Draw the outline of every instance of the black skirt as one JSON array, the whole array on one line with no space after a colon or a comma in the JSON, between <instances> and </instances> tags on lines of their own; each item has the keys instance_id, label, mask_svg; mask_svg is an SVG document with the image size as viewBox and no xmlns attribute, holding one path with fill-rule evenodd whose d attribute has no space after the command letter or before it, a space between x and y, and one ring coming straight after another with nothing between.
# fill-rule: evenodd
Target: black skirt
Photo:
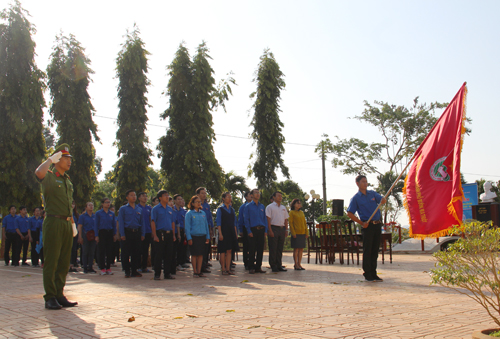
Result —
<instances>
[{"instance_id":1,"label":"black skirt","mask_svg":"<svg viewBox=\"0 0 500 339\"><path fill-rule=\"evenodd\" d=\"M206 251L206 246L208 246L209 245L205 243L206 241L206 236L192 236L192 246L191 244L189 248L190 250L190 254L193 256L199 256L203 255Z\"/></svg>"},{"instance_id":2,"label":"black skirt","mask_svg":"<svg viewBox=\"0 0 500 339\"><path fill-rule=\"evenodd\" d=\"M296 234L296 238L295 239L292 235L291 240L291 247L294 248L302 248L302 249L306 247L306 239L305 234Z\"/></svg>"}]
</instances>

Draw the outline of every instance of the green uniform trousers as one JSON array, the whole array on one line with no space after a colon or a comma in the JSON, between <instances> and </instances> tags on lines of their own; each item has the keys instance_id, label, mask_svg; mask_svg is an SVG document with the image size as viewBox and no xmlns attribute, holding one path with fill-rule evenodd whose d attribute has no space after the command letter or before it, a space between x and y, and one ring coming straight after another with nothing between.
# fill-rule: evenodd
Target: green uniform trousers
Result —
<instances>
[{"instance_id":1,"label":"green uniform trousers","mask_svg":"<svg viewBox=\"0 0 500 339\"><path fill-rule=\"evenodd\" d=\"M45 293L44 298L46 301L54 297L59 298L63 296L63 290L65 285L70 263L73 240L73 234L71 222L54 217L46 217L43 223L43 233L42 238L44 255L45 259L43 271L43 281Z\"/></svg>"}]
</instances>

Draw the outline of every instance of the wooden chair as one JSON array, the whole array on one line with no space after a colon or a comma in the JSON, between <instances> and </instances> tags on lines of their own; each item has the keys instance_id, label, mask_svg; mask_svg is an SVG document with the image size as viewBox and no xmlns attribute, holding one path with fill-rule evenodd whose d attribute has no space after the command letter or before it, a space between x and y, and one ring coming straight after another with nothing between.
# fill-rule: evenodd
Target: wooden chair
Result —
<instances>
[{"instance_id":1,"label":"wooden chair","mask_svg":"<svg viewBox=\"0 0 500 339\"><path fill-rule=\"evenodd\" d=\"M352 259L354 265L354 254L358 255L357 256L357 265L359 265L359 258L361 245L360 244L360 238L356 231L357 228L355 223L352 220L346 221L342 224L342 228L345 241L345 249L347 253L347 263L349 266L349 253Z\"/></svg>"},{"instance_id":2,"label":"wooden chair","mask_svg":"<svg viewBox=\"0 0 500 339\"><path fill-rule=\"evenodd\" d=\"M342 233L342 227L341 229L342 224L340 220L333 220L331 224L329 230L327 227L327 231L329 232L328 238L330 242L330 249L329 247L330 255L330 262L333 263L335 262L335 254L338 253L339 255L339 263L344 265L344 260L345 242Z\"/></svg>"},{"instance_id":3,"label":"wooden chair","mask_svg":"<svg viewBox=\"0 0 500 339\"><path fill-rule=\"evenodd\" d=\"M316 260L315 262L317 265L319 257L319 261L321 265L322 263L323 253L322 251L320 239L321 232L318 231L315 226L313 222L307 222L308 227L309 231L309 236L307 239L308 246L307 253L308 259L308 263L310 263L310 261L311 251L315 252L316 256Z\"/></svg>"}]
</instances>

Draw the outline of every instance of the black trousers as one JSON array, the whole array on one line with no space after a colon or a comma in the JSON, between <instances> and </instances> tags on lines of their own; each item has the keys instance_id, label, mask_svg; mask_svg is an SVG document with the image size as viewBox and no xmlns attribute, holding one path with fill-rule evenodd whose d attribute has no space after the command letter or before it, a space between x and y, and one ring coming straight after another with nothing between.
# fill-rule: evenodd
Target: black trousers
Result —
<instances>
[{"instance_id":1,"label":"black trousers","mask_svg":"<svg viewBox=\"0 0 500 339\"><path fill-rule=\"evenodd\" d=\"M32 265L39 265L39 254L36 250L36 246L39 241L40 236L40 232L38 230L36 231L31 231L31 236L32 240L31 245L31 259Z\"/></svg>"},{"instance_id":2,"label":"black trousers","mask_svg":"<svg viewBox=\"0 0 500 339\"><path fill-rule=\"evenodd\" d=\"M270 237L268 232L269 259L269 263L272 269L279 269L282 265L282 254L286 236L285 227L275 226L272 225L271 228L275 237Z\"/></svg>"},{"instance_id":3,"label":"black trousers","mask_svg":"<svg viewBox=\"0 0 500 339\"><path fill-rule=\"evenodd\" d=\"M166 231L157 230L156 234L159 239L159 242L153 242L153 246L155 247L155 259L154 268L155 276L158 277L161 275L162 264L163 264L164 274L166 276L171 274L172 255L173 249L173 234L171 230L168 234Z\"/></svg>"},{"instance_id":4,"label":"black trousers","mask_svg":"<svg viewBox=\"0 0 500 339\"><path fill-rule=\"evenodd\" d=\"M113 230L107 230L101 229L103 230L99 230L98 257L98 263L100 269L110 269L112 261L114 256L113 252L114 248L113 237Z\"/></svg>"},{"instance_id":5,"label":"black trousers","mask_svg":"<svg viewBox=\"0 0 500 339\"><path fill-rule=\"evenodd\" d=\"M377 262L380 245L381 233L381 228L382 224L373 224L371 221L368 227L362 229L363 241L363 262L362 264L365 278L373 278L376 276Z\"/></svg>"},{"instance_id":6,"label":"black trousers","mask_svg":"<svg viewBox=\"0 0 500 339\"><path fill-rule=\"evenodd\" d=\"M77 265L77 255L79 246L78 241L78 235L74 237L73 236L73 241L71 253L71 257L70 264L74 266L72 267L76 267Z\"/></svg>"},{"instance_id":7,"label":"black trousers","mask_svg":"<svg viewBox=\"0 0 500 339\"><path fill-rule=\"evenodd\" d=\"M138 269L140 265L141 245L141 232L139 229L135 232L129 228L125 228L125 241L123 241L122 252L122 264L126 275L127 274L136 274Z\"/></svg>"},{"instance_id":8,"label":"black trousers","mask_svg":"<svg viewBox=\"0 0 500 339\"><path fill-rule=\"evenodd\" d=\"M170 267L170 273L175 275L176 274L177 260L177 251L179 243L179 240L176 235L176 241L173 241L172 244L171 264ZM173 234L172 237L173 239Z\"/></svg>"},{"instance_id":9,"label":"black trousers","mask_svg":"<svg viewBox=\"0 0 500 339\"><path fill-rule=\"evenodd\" d=\"M177 265L182 265L186 263L186 255L187 245L183 242L187 240L186 239L185 232L183 228L180 228L180 237L179 242L177 245Z\"/></svg>"},{"instance_id":10,"label":"black trousers","mask_svg":"<svg viewBox=\"0 0 500 339\"><path fill-rule=\"evenodd\" d=\"M253 237L249 237L249 269L257 270L261 269L265 239L265 230L264 226L258 226L256 227L252 227L251 229Z\"/></svg>"},{"instance_id":11,"label":"black trousers","mask_svg":"<svg viewBox=\"0 0 500 339\"><path fill-rule=\"evenodd\" d=\"M249 240L248 233L245 226L244 228L243 226L243 234L242 238L243 242L243 246L242 253L244 265L245 267L249 267L249 260L250 262L249 253Z\"/></svg>"},{"instance_id":12,"label":"black trousers","mask_svg":"<svg viewBox=\"0 0 500 339\"><path fill-rule=\"evenodd\" d=\"M20 261L19 255L20 249L19 249L21 241L20 236L16 233L10 233L6 232L4 259L6 264L9 264L11 258L10 257L10 251L12 247L12 265L17 266L19 265L19 259Z\"/></svg>"},{"instance_id":13,"label":"black trousers","mask_svg":"<svg viewBox=\"0 0 500 339\"><path fill-rule=\"evenodd\" d=\"M20 246L18 246L19 253L19 257L20 257L21 249L22 247L22 252L23 256L22 257L22 263L26 263L28 251L30 243L29 240L29 236L28 238L24 240L20 240ZM25 238L28 234L28 232L23 232L22 234Z\"/></svg>"},{"instance_id":14,"label":"black trousers","mask_svg":"<svg viewBox=\"0 0 500 339\"><path fill-rule=\"evenodd\" d=\"M152 237L151 233L146 233L145 236L144 240L142 240L141 255L141 268L142 270L146 270L148 266L148 264L149 250L152 239Z\"/></svg>"}]
</instances>

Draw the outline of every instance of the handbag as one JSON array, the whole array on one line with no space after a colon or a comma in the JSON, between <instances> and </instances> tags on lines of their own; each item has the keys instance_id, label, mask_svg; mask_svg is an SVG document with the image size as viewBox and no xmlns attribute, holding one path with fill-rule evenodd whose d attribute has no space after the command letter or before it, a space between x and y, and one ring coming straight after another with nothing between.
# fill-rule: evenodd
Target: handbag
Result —
<instances>
[{"instance_id":1,"label":"handbag","mask_svg":"<svg viewBox=\"0 0 500 339\"><path fill-rule=\"evenodd\" d=\"M88 241L94 241L95 239L95 231L93 230L89 230L91 231L86 232L86 237Z\"/></svg>"}]
</instances>

